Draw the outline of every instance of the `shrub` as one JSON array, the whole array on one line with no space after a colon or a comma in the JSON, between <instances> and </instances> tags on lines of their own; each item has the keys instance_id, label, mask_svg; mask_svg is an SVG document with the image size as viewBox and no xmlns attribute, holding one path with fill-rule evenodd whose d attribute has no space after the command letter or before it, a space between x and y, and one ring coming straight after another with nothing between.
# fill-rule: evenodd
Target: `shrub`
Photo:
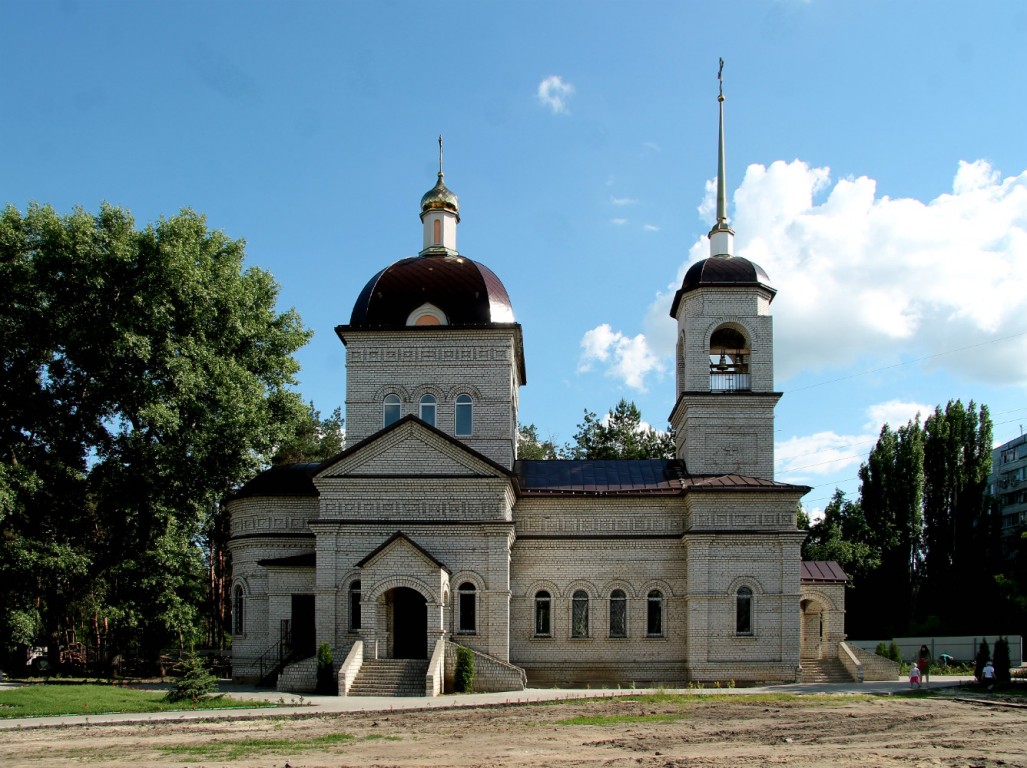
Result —
<instances>
[{"instance_id":1,"label":"shrub","mask_svg":"<svg viewBox=\"0 0 1027 768\"><path fill-rule=\"evenodd\" d=\"M333 653L330 645L326 642L319 645L317 652L317 693L323 695L338 695L337 679L334 674Z\"/></svg>"},{"instance_id":2,"label":"shrub","mask_svg":"<svg viewBox=\"0 0 1027 768\"><path fill-rule=\"evenodd\" d=\"M1010 682L1010 666L1009 645L1008 640L1004 637L1000 637L995 642L994 648L993 663L995 670L995 679L997 683L1004 684Z\"/></svg>"},{"instance_id":3,"label":"shrub","mask_svg":"<svg viewBox=\"0 0 1027 768\"><path fill-rule=\"evenodd\" d=\"M454 685L456 692L465 692L470 693L473 689L474 673L474 659L473 652L468 648L461 646L457 646L456 651L456 665Z\"/></svg>"},{"instance_id":4,"label":"shrub","mask_svg":"<svg viewBox=\"0 0 1027 768\"><path fill-rule=\"evenodd\" d=\"M197 701L207 697L217 689L218 678L209 671L204 664L203 660L191 652L182 661L183 673L165 697L167 701L174 703L184 701Z\"/></svg>"},{"instance_id":5,"label":"shrub","mask_svg":"<svg viewBox=\"0 0 1027 768\"><path fill-rule=\"evenodd\" d=\"M982 638L975 661L975 666L974 675L977 680L982 680L982 671L987 661L991 659L991 656L989 646L986 640Z\"/></svg>"},{"instance_id":6,"label":"shrub","mask_svg":"<svg viewBox=\"0 0 1027 768\"><path fill-rule=\"evenodd\" d=\"M900 647L893 641L891 641L888 646L886 657L900 664L902 660Z\"/></svg>"}]
</instances>

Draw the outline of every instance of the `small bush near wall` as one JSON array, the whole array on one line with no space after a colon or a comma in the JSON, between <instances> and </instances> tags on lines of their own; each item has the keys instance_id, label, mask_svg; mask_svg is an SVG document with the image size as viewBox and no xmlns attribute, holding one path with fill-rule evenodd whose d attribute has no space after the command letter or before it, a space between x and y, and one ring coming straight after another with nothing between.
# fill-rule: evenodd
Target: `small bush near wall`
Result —
<instances>
[{"instance_id":1,"label":"small bush near wall","mask_svg":"<svg viewBox=\"0 0 1027 768\"><path fill-rule=\"evenodd\" d=\"M318 647L317 656L317 693L321 695L337 695L338 691L337 680L334 674L333 657L332 649L328 643L323 643Z\"/></svg>"},{"instance_id":2,"label":"small bush near wall","mask_svg":"<svg viewBox=\"0 0 1027 768\"><path fill-rule=\"evenodd\" d=\"M471 692L473 689L474 673L474 657L471 650L461 646L456 647L456 664L454 686L456 692Z\"/></svg>"}]
</instances>

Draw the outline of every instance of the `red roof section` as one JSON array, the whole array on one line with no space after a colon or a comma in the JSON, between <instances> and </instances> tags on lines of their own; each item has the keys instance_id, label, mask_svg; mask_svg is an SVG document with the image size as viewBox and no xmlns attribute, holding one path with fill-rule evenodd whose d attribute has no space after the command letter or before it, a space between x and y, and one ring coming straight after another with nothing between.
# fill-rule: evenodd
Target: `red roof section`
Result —
<instances>
[{"instance_id":1,"label":"red roof section","mask_svg":"<svg viewBox=\"0 0 1027 768\"><path fill-rule=\"evenodd\" d=\"M836 561L802 561L801 566L801 583L843 583L848 582L849 578Z\"/></svg>"}]
</instances>

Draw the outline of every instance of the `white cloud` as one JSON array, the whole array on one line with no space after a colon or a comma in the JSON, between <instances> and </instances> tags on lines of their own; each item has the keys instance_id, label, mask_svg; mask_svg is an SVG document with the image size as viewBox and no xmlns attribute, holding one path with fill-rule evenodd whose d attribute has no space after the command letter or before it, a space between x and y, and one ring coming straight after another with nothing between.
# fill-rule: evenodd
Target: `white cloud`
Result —
<instances>
[{"instance_id":1,"label":"white cloud","mask_svg":"<svg viewBox=\"0 0 1027 768\"><path fill-rule=\"evenodd\" d=\"M779 292L774 304L776 376L781 381L803 370L841 369L862 358L891 363L918 360L927 368L944 367L965 378L1012 384L1027 381L1027 198L1027 172L1003 179L986 161L960 162L951 191L926 202L877 196L875 180L863 177L832 182L828 168L812 168L800 160L750 166L734 197L735 251L764 267ZM716 183L709 181L699 212L712 224ZM687 267L683 263L676 280L655 302L665 313ZM689 250L689 264L708 255L707 239L701 236ZM657 346L660 356L672 356L673 346Z\"/></svg>"},{"instance_id":2,"label":"white cloud","mask_svg":"<svg viewBox=\"0 0 1027 768\"><path fill-rule=\"evenodd\" d=\"M922 420L934 410L930 405L907 401L892 400L871 405L865 410L866 419L861 434L842 435L829 431L794 437L775 443L775 477L791 482L802 482L813 476L831 475L849 467L856 467L865 460L879 436L882 427L886 422L894 431L919 415Z\"/></svg>"},{"instance_id":3,"label":"white cloud","mask_svg":"<svg viewBox=\"0 0 1027 768\"><path fill-rule=\"evenodd\" d=\"M660 227L650 224L645 224L642 229L647 232L655 232L660 230Z\"/></svg>"},{"instance_id":4,"label":"white cloud","mask_svg":"<svg viewBox=\"0 0 1027 768\"><path fill-rule=\"evenodd\" d=\"M628 223L628 219L618 217L610 219L611 223L618 226L622 226Z\"/></svg>"},{"instance_id":5,"label":"white cloud","mask_svg":"<svg viewBox=\"0 0 1027 768\"><path fill-rule=\"evenodd\" d=\"M661 146L655 142L647 141L642 144L643 148L651 152L661 152L662 150Z\"/></svg>"},{"instance_id":6,"label":"white cloud","mask_svg":"<svg viewBox=\"0 0 1027 768\"><path fill-rule=\"evenodd\" d=\"M595 363L602 363L606 369L605 375L621 380L626 386L641 392L646 392L645 377L650 373L662 373L665 369L663 363L651 350L643 333L630 338L619 332L614 332L609 324L603 324L586 332L581 341L582 352L578 368L579 373L591 371Z\"/></svg>"},{"instance_id":7,"label":"white cloud","mask_svg":"<svg viewBox=\"0 0 1027 768\"><path fill-rule=\"evenodd\" d=\"M615 206L622 206L633 205L637 202L635 199L626 197L611 197L611 203Z\"/></svg>"},{"instance_id":8,"label":"white cloud","mask_svg":"<svg viewBox=\"0 0 1027 768\"><path fill-rule=\"evenodd\" d=\"M567 99L575 92L572 84L565 82L559 75L552 75L542 80L538 86L537 93L537 98L542 105L547 107L554 113L569 113L567 106Z\"/></svg>"},{"instance_id":9,"label":"white cloud","mask_svg":"<svg viewBox=\"0 0 1027 768\"><path fill-rule=\"evenodd\" d=\"M775 370L778 386L800 371L842 370L859 360L869 368L912 362L929 369L945 368L965 379L1017 385L1027 381L1027 193L1027 171L1005 179L985 161L960 162L950 191L926 202L878 196L875 181L866 177L831 180L829 168L812 168L800 160L750 166L732 201L735 252L764 267L778 293L773 305L775 333ZM690 264L709 255L708 239L703 235L693 243L674 280L649 308L644 318L647 348L667 366L672 364L675 340L674 327L668 316L671 300ZM699 212L712 224L715 207L715 183L710 180Z\"/></svg>"}]
</instances>

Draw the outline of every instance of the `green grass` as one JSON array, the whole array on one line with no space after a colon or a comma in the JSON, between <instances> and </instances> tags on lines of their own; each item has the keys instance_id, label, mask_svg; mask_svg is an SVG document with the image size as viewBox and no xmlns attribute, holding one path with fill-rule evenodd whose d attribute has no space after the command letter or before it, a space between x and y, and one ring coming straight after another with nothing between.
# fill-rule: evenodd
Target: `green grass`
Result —
<instances>
[{"instance_id":1,"label":"green grass","mask_svg":"<svg viewBox=\"0 0 1027 768\"><path fill-rule=\"evenodd\" d=\"M274 706L269 702L246 701L224 697L204 699L197 702L180 702L172 704L163 700L163 692L146 691L114 685L85 684L81 685L57 685L39 684L0 691L0 718L39 717L43 716L124 713L141 713Z\"/></svg>"},{"instance_id":2,"label":"green grass","mask_svg":"<svg viewBox=\"0 0 1027 768\"><path fill-rule=\"evenodd\" d=\"M612 726L617 725L639 723L655 723L677 721L687 716L683 713L677 714L662 714L634 715L608 715L580 716L557 721L556 724L569 726L576 725Z\"/></svg>"},{"instance_id":3,"label":"green grass","mask_svg":"<svg viewBox=\"0 0 1027 768\"><path fill-rule=\"evenodd\" d=\"M196 761L234 760L269 754L294 754L299 752L315 750L329 750L335 747L339 747L353 741L356 737L346 733L335 733L306 739L279 738L263 739L235 739L217 740L201 743L158 746L158 750L166 754ZM364 740L382 739L387 740L399 740L395 737L376 735L368 735Z\"/></svg>"}]
</instances>

